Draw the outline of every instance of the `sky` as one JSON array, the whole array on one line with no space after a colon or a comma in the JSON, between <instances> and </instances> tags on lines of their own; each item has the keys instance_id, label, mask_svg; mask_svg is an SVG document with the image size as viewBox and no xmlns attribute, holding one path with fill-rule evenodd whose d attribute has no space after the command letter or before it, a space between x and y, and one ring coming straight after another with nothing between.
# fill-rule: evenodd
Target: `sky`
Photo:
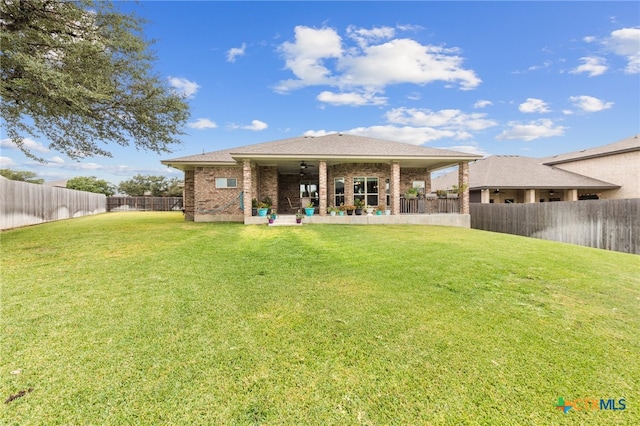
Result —
<instances>
[{"instance_id":1,"label":"sky","mask_svg":"<svg viewBox=\"0 0 640 426\"><path fill-rule=\"evenodd\" d=\"M188 2L144 1L116 3L117 7L147 20L144 33L157 57L155 72L189 101L191 115L180 145L173 146L173 154L160 154L106 144L113 157L92 157L76 161L48 148L46 139L27 139L34 152L48 160L41 164L28 159L0 134L0 167L30 171L49 181L92 175L116 185L138 174L182 178L182 172L161 165L161 160L299 136L340 132L485 155L514 155L542 157L608 144L640 133L640 1L506 2L438 2L420 1L402 2L204 1Z\"/></svg>"}]
</instances>

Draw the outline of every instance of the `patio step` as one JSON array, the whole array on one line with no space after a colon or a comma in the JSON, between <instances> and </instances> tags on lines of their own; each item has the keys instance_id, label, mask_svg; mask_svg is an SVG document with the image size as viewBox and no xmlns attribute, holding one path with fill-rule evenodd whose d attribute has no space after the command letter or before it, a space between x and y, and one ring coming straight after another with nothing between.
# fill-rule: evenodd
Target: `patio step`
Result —
<instances>
[{"instance_id":1,"label":"patio step","mask_svg":"<svg viewBox=\"0 0 640 426\"><path fill-rule=\"evenodd\" d=\"M270 223L267 225L272 226L300 226L303 224L301 223L296 223L296 219L295 215L277 215L277 217L274 221L273 223Z\"/></svg>"}]
</instances>

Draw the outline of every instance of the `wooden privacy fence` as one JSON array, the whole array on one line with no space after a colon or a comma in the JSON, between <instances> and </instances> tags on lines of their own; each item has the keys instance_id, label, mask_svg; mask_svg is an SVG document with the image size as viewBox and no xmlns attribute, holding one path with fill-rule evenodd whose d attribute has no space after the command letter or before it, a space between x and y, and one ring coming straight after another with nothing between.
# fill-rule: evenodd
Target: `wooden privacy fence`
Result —
<instances>
[{"instance_id":1,"label":"wooden privacy fence","mask_svg":"<svg viewBox=\"0 0 640 426\"><path fill-rule=\"evenodd\" d=\"M180 211L183 209L183 197L107 197L107 211L111 212L114 211Z\"/></svg>"},{"instance_id":2,"label":"wooden privacy fence","mask_svg":"<svg viewBox=\"0 0 640 426\"><path fill-rule=\"evenodd\" d=\"M518 235L635 254L640 254L640 199L623 199L621 200L586 200L582 201L521 204L486 204L470 203L471 228Z\"/></svg>"},{"instance_id":3,"label":"wooden privacy fence","mask_svg":"<svg viewBox=\"0 0 640 426\"><path fill-rule=\"evenodd\" d=\"M106 212L106 195L93 193L24 182L9 180L0 176L0 229L8 229L58 220Z\"/></svg>"}]
</instances>

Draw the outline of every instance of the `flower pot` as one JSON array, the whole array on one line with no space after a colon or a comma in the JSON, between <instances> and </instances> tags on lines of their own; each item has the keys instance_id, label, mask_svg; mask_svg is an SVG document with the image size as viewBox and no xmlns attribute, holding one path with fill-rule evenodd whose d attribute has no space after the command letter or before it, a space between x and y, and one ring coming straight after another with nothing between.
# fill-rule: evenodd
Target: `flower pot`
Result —
<instances>
[{"instance_id":1,"label":"flower pot","mask_svg":"<svg viewBox=\"0 0 640 426\"><path fill-rule=\"evenodd\" d=\"M377 210L376 213L376 215L382 215L383 212L381 210Z\"/></svg>"},{"instance_id":2,"label":"flower pot","mask_svg":"<svg viewBox=\"0 0 640 426\"><path fill-rule=\"evenodd\" d=\"M339 211L338 214L338 216L344 216L344 211Z\"/></svg>"},{"instance_id":3,"label":"flower pot","mask_svg":"<svg viewBox=\"0 0 640 426\"><path fill-rule=\"evenodd\" d=\"M355 210L355 214L358 215L362 215L362 209L360 208L356 208Z\"/></svg>"},{"instance_id":4,"label":"flower pot","mask_svg":"<svg viewBox=\"0 0 640 426\"><path fill-rule=\"evenodd\" d=\"M315 208L305 208L305 214L308 216L312 216L314 214Z\"/></svg>"},{"instance_id":5,"label":"flower pot","mask_svg":"<svg viewBox=\"0 0 640 426\"><path fill-rule=\"evenodd\" d=\"M266 217L268 210L267 208L260 208L256 210L258 211L257 212L259 217Z\"/></svg>"},{"instance_id":6,"label":"flower pot","mask_svg":"<svg viewBox=\"0 0 640 426\"><path fill-rule=\"evenodd\" d=\"M268 220L269 224L273 224L275 219L274 219L271 217L270 216Z\"/></svg>"},{"instance_id":7,"label":"flower pot","mask_svg":"<svg viewBox=\"0 0 640 426\"><path fill-rule=\"evenodd\" d=\"M336 216L336 212L335 211L331 211L330 214L330 216Z\"/></svg>"},{"instance_id":8,"label":"flower pot","mask_svg":"<svg viewBox=\"0 0 640 426\"><path fill-rule=\"evenodd\" d=\"M387 216L391 214L391 210L390 209L386 209L385 211L385 215L387 215Z\"/></svg>"},{"instance_id":9,"label":"flower pot","mask_svg":"<svg viewBox=\"0 0 640 426\"><path fill-rule=\"evenodd\" d=\"M353 216L354 211L355 210L347 210L347 215L351 216L352 214Z\"/></svg>"},{"instance_id":10,"label":"flower pot","mask_svg":"<svg viewBox=\"0 0 640 426\"><path fill-rule=\"evenodd\" d=\"M301 222L302 224L302 218L296 218L296 223L300 224Z\"/></svg>"},{"instance_id":11,"label":"flower pot","mask_svg":"<svg viewBox=\"0 0 640 426\"><path fill-rule=\"evenodd\" d=\"M252 216L257 216L258 212L256 211L259 209L255 208L252 208Z\"/></svg>"}]
</instances>

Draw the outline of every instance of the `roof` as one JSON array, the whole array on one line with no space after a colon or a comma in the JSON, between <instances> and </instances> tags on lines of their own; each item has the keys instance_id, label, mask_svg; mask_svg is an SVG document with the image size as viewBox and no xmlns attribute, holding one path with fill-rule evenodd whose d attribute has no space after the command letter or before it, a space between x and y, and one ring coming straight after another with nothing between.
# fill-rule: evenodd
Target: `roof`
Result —
<instances>
[{"instance_id":1,"label":"roof","mask_svg":"<svg viewBox=\"0 0 640 426\"><path fill-rule=\"evenodd\" d=\"M66 188L66 186L68 181L67 179L64 179L60 180L44 182L43 184L48 186L57 187Z\"/></svg>"},{"instance_id":2,"label":"roof","mask_svg":"<svg viewBox=\"0 0 640 426\"><path fill-rule=\"evenodd\" d=\"M639 135L636 135L617 142L606 145L596 147L568 153L560 154L541 159L542 164L552 165L569 162L618 154L640 150L640 139Z\"/></svg>"},{"instance_id":3,"label":"roof","mask_svg":"<svg viewBox=\"0 0 640 426\"><path fill-rule=\"evenodd\" d=\"M162 164L184 169L184 166L207 165L229 165L234 164L243 159L249 159L257 161L275 160L292 162L320 160L353 161L357 162L398 160L403 162L403 167L420 166L425 167L424 163L419 164L415 161L429 160L429 167L434 170L438 168L448 166L457 161L470 161L482 157L478 155L443 149L432 148L416 145L340 133L335 133L319 137L307 136L302 136L257 144L166 160L162 160Z\"/></svg>"},{"instance_id":4,"label":"roof","mask_svg":"<svg viewBox=\"0 0 640 426\"><path fill-rule=\"evenodd\" d=\"M473 190L489 188L511 189L561 189L566 188L589 189L609 189L618 188L620 186L575 173L542 164L540 159L528 157L505 155L498 155L484 158L469 164L469 188ZM449 189L453 185L458 183L457 170L432 180L432 190Z\"/></svg>"}]
</instances>

